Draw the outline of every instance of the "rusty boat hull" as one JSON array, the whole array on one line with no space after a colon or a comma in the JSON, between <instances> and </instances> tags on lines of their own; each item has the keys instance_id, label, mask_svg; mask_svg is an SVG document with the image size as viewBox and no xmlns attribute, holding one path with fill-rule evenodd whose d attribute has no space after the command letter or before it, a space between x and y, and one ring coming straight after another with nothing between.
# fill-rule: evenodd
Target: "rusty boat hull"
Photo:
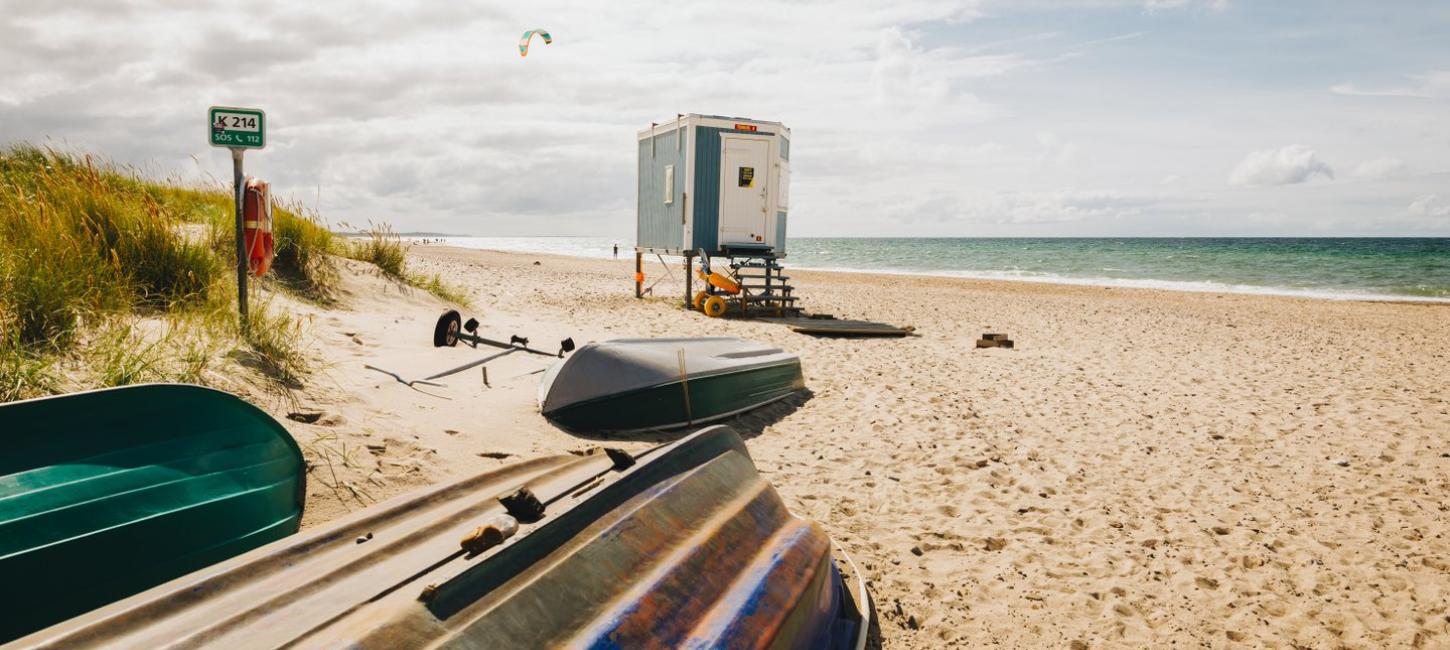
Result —
<instances>
[{"instance_id":1,"label":"rusty boat hull","mask_svg":"<svg viewBox=\"0 0 1450 650\"><path fill-rule=\"evenodd\" d=\"M617 450L535 459L395 499L319 529L307 531L20 639L14 647L276 648L281 647L634 648L861 648L870 624L869 598L860 575L817 524L795 516L757 470L737 433L717 425L633 456ZM517 533L487 547L459 548L483 523L518 516ZM518 507L523 493L539 510Z\"/></svg>"}]
</instances>

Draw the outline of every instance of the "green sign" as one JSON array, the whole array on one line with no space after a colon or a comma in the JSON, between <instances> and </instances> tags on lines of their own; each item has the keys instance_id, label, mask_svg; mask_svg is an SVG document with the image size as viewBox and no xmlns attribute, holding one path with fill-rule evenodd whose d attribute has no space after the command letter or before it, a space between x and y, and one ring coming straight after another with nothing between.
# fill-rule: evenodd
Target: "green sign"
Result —
<instances>
[{"instance_id":1,"label":"green sign","mask_svg":"<svg viewBox=\"0 0 1450 650\"><path fill-rule=\"evenodd\" d=\"M213 106L209 108L209 137L211 146L233 148L260 149L265 147L265 113L260 109Z\"/></svg>"}]
</instances>

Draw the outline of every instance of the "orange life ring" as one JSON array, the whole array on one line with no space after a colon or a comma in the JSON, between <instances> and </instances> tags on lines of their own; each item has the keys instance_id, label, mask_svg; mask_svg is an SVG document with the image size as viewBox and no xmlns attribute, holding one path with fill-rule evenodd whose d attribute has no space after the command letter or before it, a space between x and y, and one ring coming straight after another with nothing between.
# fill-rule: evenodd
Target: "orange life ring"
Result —
<instances>
[{"instance_id":1,"label":"orange life ring","mask_svg":"<svg viewBox=\"0 0 1450 650\"><path fill-rule=\"evenodd\" d=\"M261 277L268 272L274 257L274 244L271 201L268 182L250 176L245 183L243 218L243 248L246 253L249 273L255 277Z\"/></svg>"}]
</instances>

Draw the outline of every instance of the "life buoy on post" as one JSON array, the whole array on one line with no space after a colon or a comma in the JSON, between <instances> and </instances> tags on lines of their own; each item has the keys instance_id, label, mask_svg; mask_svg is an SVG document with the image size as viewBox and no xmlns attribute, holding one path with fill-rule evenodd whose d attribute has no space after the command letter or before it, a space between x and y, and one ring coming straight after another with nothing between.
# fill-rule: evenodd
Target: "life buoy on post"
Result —
<instances>
[{"instance_id":1,"label":"life buoy on post","mask_svg":"<svg viewBox=\"0 0 1450 650\"><path fill-rule=\"evenodd\" d=\"M247 256L249 273L255 277L260 277L266 274L272 263L274 251L274 243L272 223L272 209L268 182L248 176L245 183L243 229L243 243Z\"/></svg>"}]
</instances>

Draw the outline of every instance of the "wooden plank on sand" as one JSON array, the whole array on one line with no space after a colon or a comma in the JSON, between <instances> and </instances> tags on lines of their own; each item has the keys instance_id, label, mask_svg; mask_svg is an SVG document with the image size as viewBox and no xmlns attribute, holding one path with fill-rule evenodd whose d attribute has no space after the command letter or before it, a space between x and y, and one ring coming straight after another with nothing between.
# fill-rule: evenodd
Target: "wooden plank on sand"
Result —
<instances>
[{"instance_id":1,"label":"wooden plank on sand","mask_svg":"<svg viewBox=\"0 0 1450 650\"><path fill-rule=\"evenodd\" d=\"M786 325L797 333L826 336L906 337L913 333L914 327L899 327L883 323L857 320L802 318L761 318L760 320Z\"/></svg>"}]
</instances>

